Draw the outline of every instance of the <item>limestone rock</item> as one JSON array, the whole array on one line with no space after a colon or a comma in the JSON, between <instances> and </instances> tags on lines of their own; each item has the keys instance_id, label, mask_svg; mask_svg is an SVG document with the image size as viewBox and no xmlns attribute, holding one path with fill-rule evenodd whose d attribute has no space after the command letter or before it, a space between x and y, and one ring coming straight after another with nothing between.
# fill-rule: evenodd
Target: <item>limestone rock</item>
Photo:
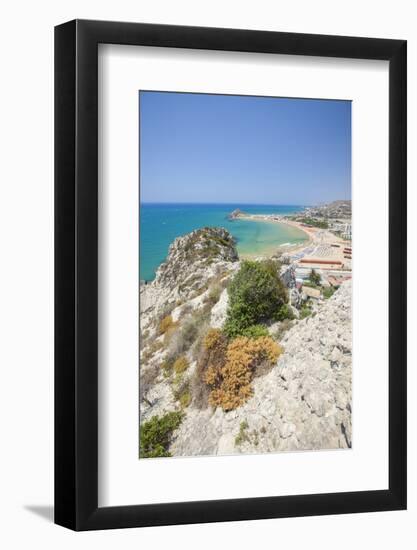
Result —
<instances>
[{"instance_id":1,"label":"limestone rock","mask_svg":"<svg viewBox=\"0 0 417 550\"><path fill-rule=\"evenodd\" d=\"M283 341L285 352L281 355L275 368L264 376L253 380L253 397L244 405L233 411L188 409L186 417L179 429L177 437L170 450L174 456L186 456L202 454L215 455L237 453L251 453L348 448L352 445L351 410L351 281L343 284L333 297L321 304L316 316L299 321L287 332ZM231 441L235 442L243 423L248 425L232 450Z\"/></svg>"},{"instance_id":2,"label":"limestone rock","mask_svg":"<svg viewBox=\"0 0 417 550\"><path fill-rule=\"evenodd\" d=\"M352 444L351 415L352 411L351 366L352 339L351 328L351 281L345 281L329 300L319 300L313 315L302 320L294 320L288 330L279 338L284 350L273 369L252 381L253 395L244 405L233 411L225 412L219 408L197 409L193 401L185 410L184 420L176 432L169 451L174 456L222 455L324 449L350 448ZM240 267L233 237L223 228L205 228L176 239L170 247L167 259L160 267L153 283L141 285L140 293L142 353L149 358L141 368L141 421L179 409L180 405L174 394L173 377L166 378L161 367L177 337L176 333L167 340L158 333L158 320L169 313L177 327L183 327L195 318L201 309L204 314L204 331L208 326L220 328L227 317L228 297L224 282ZM184 382L190 381L198 365L190 350L186 352L190 365L184 376ZM210 296L210 290L221 282L220 295ZM270 334L281 333L278 323L269 327ZM295 291L293 302L297 305L298 299Z\"/></svg>"},{"instance_id":3,"label":"limestone rock","mask_svg":"<svg viewBox=\"0 0 417 550\"><path fill-rule=\"evenodd\" d=\"M172 310L185 302L199 297L206 291L211 281L224 277L238 265L238 257L233 236L225 228L203 228L178 238L170 245L167 259L158 269L154 280L148 284L141 284L140 289L141 328L146 329L151 322L162 312L168 308Z\"/></svg>"},{"instance_id":4,"label":"limestone rock","mask_svg":"<svg viewBox=\"0 0 417 550\"><path fill-rule=\"evenodd\" d=\"M227 289L224 289L221 294L219 299L212 309L211 314L211 320L210 325L214 328L221 328L226 320L228 304L228 294Z\"/></svg>"}]
</instances>

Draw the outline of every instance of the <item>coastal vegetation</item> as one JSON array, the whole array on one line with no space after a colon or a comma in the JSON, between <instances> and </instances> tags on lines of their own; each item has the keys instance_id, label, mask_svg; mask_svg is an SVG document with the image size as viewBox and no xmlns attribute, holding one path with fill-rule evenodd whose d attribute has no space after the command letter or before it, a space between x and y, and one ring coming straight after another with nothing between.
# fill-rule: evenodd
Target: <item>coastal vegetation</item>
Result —
<instances>
[{"instance_id":1,"label":"coastal vegetation","mask_svg":"<svg viewBox=\"0 0 417 550\"><path fill-rule=\"evenodd\" d=\"M248 437L247 431L249 427L248 423L245 420L241 422L239 427L239 431L235 439L235 444L236 446L240 446L244 442L249 440L249 435Z\"/></svg>"},{"instance_id":2,"label":"coastal vegetation","mask_svg":"<svg viewBox=\"0 0 417 550\"><path fill-rule=\"evenodd\" d=\"M313 288L320 291L321 294L324 299L328 299L333 295L336 290L336 288L332 286L324 286L322 279L319 273L314 269L312 269L309 275L309 278L303 282L303 286L306 287ZM303 318L308 315L304 310L302 319Z\"/></svg>"},{"instance_id":3,"label":"coastal vegetation","mask_svg":"<svg viewBox=\"0 0 417 550\"><path fill-rule=\"evenodd\" d=\"M249 338L257 338L264 337L269 335L269 332L265 325L258 324L256 325L252 325L242 330L240 335Z\"/></svg>"},{"instance_id":4,"label":"coastal vegetation","mask_svg":"<svg viewBox=\"0 0 417 550\"><path fill-rule=\"evenodd\" d=\"M173 368L174 370L177 375L180 374L184 373L188 368L189 367L189 363L186 357L185 356L181 356L174 361Z\"/></svg>"},{"instance_id":5,"label":"coastal vegetation","mask_svg":"<svg viewBox=\"0 0 417 550\"><path fill-rule=\"evenodd\" d=\"M258 262L254 261L243 261L240 269L233 279L228 288L229 300L229 308L225 328L226 334L230 337L250 335L251 331L259 332L260 328L252 329L254 325L272 320L282 320L290 316L290 311L287 306L288 294L284 285L279 276L279 263L272 260Z\"/></svg>"},{"instance_id":6,"label":"coastal vegetation","mask_svg":"<svg viewBox=\"0 0 417 550\"><path fill-rule=\"evenodd\" d=\"M328 299L335 293L336 289L337 288L333 287L330 286L328 287L323 288L322 292L325 299Z\"/></svg>"},{"instance_id":7,"label":"coastal vegetation","mask_svg":"<svg viewBox=\"0 0 417 550\"><path fill-rule=\"evenodd\" d=\"M257 367L264 362L271 364L275 362L282 352L282 348L269 336L263 336L256 338L251 338L239 336L229 341L220 330L212 329L208 333L204 342L206 354L205 360L206 364L204 375L204 380L210 388L209 403L213 406L219 406L226 411L234 409L245 403L252 394L251 383Z\"/></svg>"},{"instance_id":8,"label":"coastal vegetation","mask_svg":"<svg viewBox=\"0 0 417 550\"><path fill-rule=\"evenodd\" d=\"M184 249L187 258L193 260L200 259L204 259L206 265L210 265L216 258L222 248L228 248L234 246L234 238L229 233L225 232L222 234L213 233L210 229L212 228L205 227L192 233L192 238L187 243Z\"/></svg>"},{"instance_id":9,"label":"coastal vegetation","mask_svg":"<svg viewBox=\"0 0 417 550\"><path fill-rule=\"evenodd\" d=\"M182 405L188 404L192 398L196 406L204 407L208 405L221 407L225 411L235 409L247 401L252 394L252 381L261 366L264 370L274 364L282 352L282 348L269 334L267 323L288 319L294 317L288 303L288 293L279 275L280 264L275 261L244 261L227 288L229 305L225 322L222 328L209 328L203 337L198 337L197 333L201 331L190 327L196 327L195 318L191 317L185 335L190 335L188 345L183 345L184 340L183 329L173 336L173 342L179 339L181 352L192 346L198 362L197 369L182 401ZM171 349L171 359L163 363L164 372L169 376L174 371L178 377L188 369L189 364L185 356L176 354L174 359ZM208 296L219 298L219 290L208 289ZM212 306L213 298L205 301L205 306ZM176 399L181 401L180 395L176 391Z\"/></svg>"},{"instance_id":10,"label":"coastal vegetation","mask_svg":"<svg viewBox=\"0 0 417 550\"><path fill-rule=\"evenodd\" d=\"M171 329L175 328L175 324L173 320L171 315L166 315L159 323L159 328L158 326L159 334L162 335L166 333Z\"/></svg>"},{"instance_id":11,"label":"coastal vegetation","mask_svg":"<svg viewBox=\"0 0 417 550\"><path fill-rule=\"evenodd\" d=\"M192 402L197 408L220 407L225 411L233 410L245 403L252 396L252 382L255 377L268 372L283 351L282 346L270 335L268 327L271 323L290 321L294 316L288 301L288 292L280 277L281 264L277 259L260 261L243 261L237 271L227 284L227 278L217 276L202 286L202 307L195 311L188 309L182 322L174 321L172 310L159 320L157 331L163 338L163 344L158 340L157 349L163 348L163 358L160 363L160 369L165 379L169 379L175 401L184 409ZM221 328L210 328L209 320L211 311L226 286L228 302L225 320ZM189 374L190 362L197 361L197 367ZM203 233L203 242L208 239ZM186 309L186 304L177 306Z\"/></svg>"},{"instance_id":12,"label":"coastal vegetation","mask_svg":"<svg viewBox=\"0 0 417 550\"><path fill-rule=\"evenodd\" d=\"M301 308L299 313L300 319L304 319L312 314L312 309L306 305L303 305Z\"/></svg>"},{"instance_id":13,"label":"coastal vegetation","mask_svg":"<svg viewBox=\"0 0 417 550\"><path fill-rule=\"evenodd\" d=\"M181 391L175 396L179 402L181 407L183 409L189 406L191 402L192 398L189 386L189 383L186 383L181 389Z\"/></svg>"},{"instance_id":14,"label":"coastal vegetation","mask_svg":"<svg viewBox=\"0 0 417 550\"><path fill-rule=\"evenodd\" d=\"M181 423L183 416L182 412L170 412L161 417L155 416L148 421L143 423L140 427L140 458L144 458L167 457L171 456L168 450L171 440L173 432L178 428Z\"/></svg>"},{"instance_id":15,"label":"coastal vegetation","mask_svg":"<svg viewBox=\"0 0 417 550\"><path fill-rule=\"evenodd\" d=\"M312 269L310 273L309 278L310 282L315 285L320 285L321 281L321 277L319 273L317 273L315 269Z\"/></svg>"},{"instance_id":16,"label":"coastal vegetation","mask_svg":"<svg viewBox=\"0 0 417 550\"><path fill-rule=\"evenodd\" d=\"M322 229L328 229L329 226L327 221L323 219L324 220L315 219L317 218L305 217L296 217L293 219L298 222L308 226L317 228Z\"/></svg>"}]
</instances>

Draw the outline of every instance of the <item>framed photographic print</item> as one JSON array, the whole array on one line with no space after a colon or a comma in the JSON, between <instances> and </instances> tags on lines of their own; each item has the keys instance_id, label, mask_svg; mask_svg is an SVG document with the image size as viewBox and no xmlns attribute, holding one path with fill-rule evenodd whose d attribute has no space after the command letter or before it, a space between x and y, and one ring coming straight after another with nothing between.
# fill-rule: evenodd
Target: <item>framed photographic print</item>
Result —
<instances>
[{"instance_id":1,"label":"framed photographic print","mask_svg":"<svg viewBox=\"0 0 417 550\"><path fill-rule=\"evenodd\" d=\"M406 508L406 41L394 40L76 20L55 27L55 289L55 522L70 529L83 530L393 510Z\"/></svg>"}]
</instances>

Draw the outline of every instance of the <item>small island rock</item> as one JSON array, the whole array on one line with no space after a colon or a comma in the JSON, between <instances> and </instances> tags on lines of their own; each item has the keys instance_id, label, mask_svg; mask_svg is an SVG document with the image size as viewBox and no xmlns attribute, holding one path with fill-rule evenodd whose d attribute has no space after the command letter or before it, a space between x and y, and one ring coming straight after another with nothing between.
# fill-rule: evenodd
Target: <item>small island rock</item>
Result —
<instances>
[{"instance_id":1,"label":"small island rock","mask_svg":"<svg viewBox=\"0 0 417 550\"><path fill-rule=\"evenodd\" d=\"M235 209L234 211L229 214L228 218L231 220L241 217L245 215L246 214L239 209Z\"/></svg>"}]
</instances>

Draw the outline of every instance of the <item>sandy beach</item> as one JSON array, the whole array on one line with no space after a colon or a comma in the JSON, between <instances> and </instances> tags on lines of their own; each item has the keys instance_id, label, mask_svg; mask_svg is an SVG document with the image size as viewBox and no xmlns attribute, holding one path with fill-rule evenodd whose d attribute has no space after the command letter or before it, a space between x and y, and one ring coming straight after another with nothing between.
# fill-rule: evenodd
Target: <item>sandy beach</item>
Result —
<instances>
[{"instance_id":1,"label":"sandy beach","mask_svg":"<svg viewBox=\"0 0 417 550\"><path fill-rule=\"evenodd\" d=\"M294 261L308 267L318 267L321 269L336 269L351 270L351 260L344 251L346 247L351 248L351 241L346 241L325 229L321 229L313 227L309 227L299 222L280 217L272 217L268 215L257 214L239 215L240 219L282 224L296 228L306 234L308 241L291 246L279 246L279 250L288 255Z\"/></svg>"}]
</instances>

